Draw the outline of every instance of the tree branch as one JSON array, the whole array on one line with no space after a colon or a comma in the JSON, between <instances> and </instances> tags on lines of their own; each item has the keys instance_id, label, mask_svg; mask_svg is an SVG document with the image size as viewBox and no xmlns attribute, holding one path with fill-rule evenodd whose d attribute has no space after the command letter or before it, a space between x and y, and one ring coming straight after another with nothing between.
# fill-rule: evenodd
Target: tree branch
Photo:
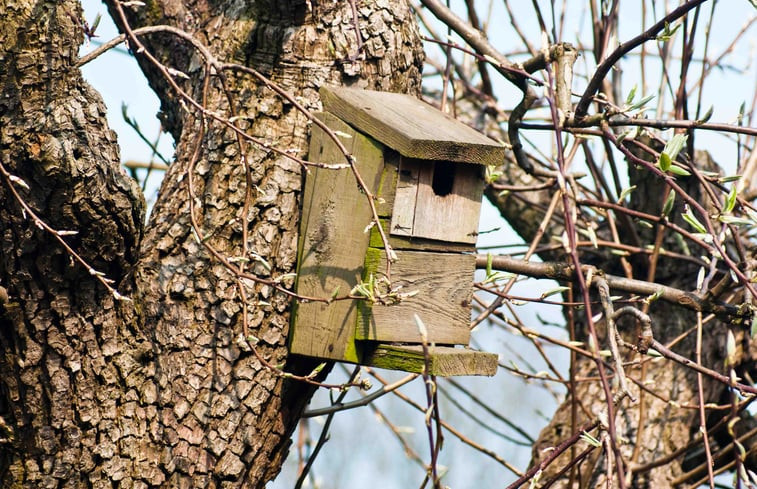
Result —
<instances>
[{"instance_id":1,"label":"tree branch","mask_svg":"<svg viewBox=\"0 0 757 489\"><path fill-rule=\"evenodd\" d=\"M691 310L712 313L719 318L732 324L745 326L749 324L754 313L749 309L703 298L696 294L664 285L645 281L604 274L608 286L613 289L645 296L655 295L662 300ZM535 278L543 278L564 281L571 281L575 279L575 270L570 264L558 262L527 262L505 256L496 256L491 258L491 267L497 270L524 275ZM485 255L476 255L476 266L480 269L486 269L489 258ZM592 266L586 265L582 267L584 273Z\"/></svg>"},{"instance_id":2,"label":"tree branch","mask_svg":"<svg viewBox=\"0 0 757 489\"><path fill-rule=\"evenodd\" d=\"M626 54L645 42L656 38L658 33L663 30L665 26L685 15L688 11L705 2L707 0L692 0L675 9L644 32L625 43L619 44L618 48L614 51L597 67L578 104L575 113L577 119L584 117L587 113L588 107L591 102L593 96L600 87L605 77L618 61Z\"/></svg>"}]
</instances>

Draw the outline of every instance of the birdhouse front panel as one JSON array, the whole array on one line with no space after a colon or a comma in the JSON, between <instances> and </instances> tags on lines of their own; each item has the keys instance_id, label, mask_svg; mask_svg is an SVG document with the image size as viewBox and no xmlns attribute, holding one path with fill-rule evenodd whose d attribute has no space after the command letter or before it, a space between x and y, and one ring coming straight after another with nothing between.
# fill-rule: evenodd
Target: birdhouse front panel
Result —
<instances>
[{"instance_id":1,"label":"birdhouse front panel","mask_svg":"<svg viewBox=\"0 0 757 489\"><path fill-rule=\"evenodd\" d=\"M465 345L469 343L472 293L471 282L475 266L475 256L468 254L397 250L397 260L392 266L392 278L391 285L402 298L399 302L386 304L363 301L358 304L358 317L356 339L388 342L417 343L422 343L421 331L414 317L419 316L425 327L426 341L433 344ZM380 275L386 262L386 255L383 249L369 248L366 255L364 277Z\"/></svg>"},{"instance_id":2,"label":"birdhouse front panel","mask_svg":"<svg viewBox=\"0 0 757 489\"><path fill-rule=\"evenodd\" d=\"M484 183L482 165L444 161L431 161L402 157L400 161L399 172L390 230L392 235L407 236L475 245L477 238L481 203Z\"/></svg>"},{"instance_id":3,"label":"birdhouse front panel","mask_svg":"<svg viewBox=\"0 0 757 489\"><path fill-rule=\"evenodd\" d=\"M497 163L505 156L503 147L411 96L342 88L338 91L320 90L327 112L318 116L339 138L355 160L355 167L372 195L380 226L375 225L367 194L359 187L353 171L314 167L306 174L298 262L297 294L303 296L294 309L290 337L290 353L419 372L427 368L434 375L494 375L498 356L469 349L474 253L483 187L483 165ZM325 130L312 126L309 161L327 164L345 163L345 157ZM386 246L378 230L383 229L396 258L387 277ZM336 298L350 293L364 296L360 299L317 301L306 298Z\"/></svg>"}]
</instances>

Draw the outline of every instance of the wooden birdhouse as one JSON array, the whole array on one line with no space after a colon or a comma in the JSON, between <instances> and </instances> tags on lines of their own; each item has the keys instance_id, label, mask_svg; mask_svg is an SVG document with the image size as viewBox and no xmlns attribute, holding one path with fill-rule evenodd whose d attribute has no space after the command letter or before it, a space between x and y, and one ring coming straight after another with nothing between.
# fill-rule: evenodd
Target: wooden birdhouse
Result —
<instances>
[{"instance_id":1,"label":"wooden birdhouse","mask_svg":"<svg viewBox=\"0 0 757 489\"><path fill-rule=\"evenodd\" d=\"M401 94L342 88L336 90L320 89L325 111L317 117L336 133L351 155L367 188L376 196L375 205L382 227L397 258L391 265L390 281L385 280L386 251L377 227L368 228L373 219L369 201L349 169L312 168L306 177L299 245L297 291L302 296L327 297L349 294L359 284L381 291L378 300L346 300L329 302L299 302L294 313L290 338L290 353L420 373L426 361L419 321L425 326L431 375L494 375L498 356L468 349L476 241L486 164L499 164L504 158L504 147L414 97ZM309 152L309 161L330 164L346 162L342 152L323 130L313 124Z\"/></svg>"}]
</instances>

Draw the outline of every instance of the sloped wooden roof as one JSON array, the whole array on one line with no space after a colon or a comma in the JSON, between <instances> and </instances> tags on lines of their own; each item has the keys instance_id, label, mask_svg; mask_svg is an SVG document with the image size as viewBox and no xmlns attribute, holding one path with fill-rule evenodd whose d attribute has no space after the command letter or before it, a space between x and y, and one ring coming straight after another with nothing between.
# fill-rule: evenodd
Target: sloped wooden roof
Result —
<instances>
[{"instance_id":1,"label":"sloped wooden roof","mask_svg":"<svg viewBox=\"0 0 757 489\"><path fill-rule=\"evenodd\" d=\"M321 87L320 93L325 109L357 129L407 157L431 160L441 160L489 165L499 165L505 158L505 149L502 145L426 103L410 95L349 88L333 88Z\"/></svg>"}]
</instances>

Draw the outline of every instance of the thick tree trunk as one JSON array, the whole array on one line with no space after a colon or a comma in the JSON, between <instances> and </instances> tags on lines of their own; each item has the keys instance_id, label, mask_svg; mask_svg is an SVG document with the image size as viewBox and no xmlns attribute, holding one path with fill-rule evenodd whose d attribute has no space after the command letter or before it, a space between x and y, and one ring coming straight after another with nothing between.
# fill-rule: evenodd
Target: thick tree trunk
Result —
<instances>
[{"instance_id":1,"label":"thick tree trunk","mask_svg":"<svg viewBox=\"0 0 757 489\"><path fill-rule=\"evenodd\" d=\"M80 6L70 1L38 4L23 2L0 6L3 27L0 31L0 161L6 170L28 183L28 191L4 177L0 186L0 258L0 284L9 296L0 300L0 390L0 413L8 432L0 446L0 485L8 487L261 487L278 473L299 414L312 393L308 386L290 381L264 367L242 338L244 317L240 290L246 294L248 334L258 338L257 353L273 366L285 363L290 299L268 286L245 282L241 289L233 273L209 253L190 226L188 182L194 187L197 230L215 250L230 259L246 255L251 273L271 279L294 271L301 181L300 165L265 149L238 142L233 132L183 105L156 69L140 56L140 61L163 103L162 119L177 141L176 162L170 167L142 240L144 203L137 187L119 168L118 150L98 96L83 82L75 63L82 36ZM349 2L152 2L129 16L132 27L164 23L183 29L205 44L219 60L248 64L267 75L311 110L319 107L317 89L322 85L354 84L369 88L418 93L422 53L414 21L404 0L359 2L354 16ZM163 63L190 76L180 86L210 111L236 114L239 127L281 149L305 156L308 119L253 78L227 73L225 93L215 76L203 96L203 62L184 40L163 34L145 39L147 47ZM132 302L119 301L15 201L11 185L40 218L56 230L75 230L79 234L64 238L93 269L105 273ZM356 42L355 22L363 43Z\"/></svg>"}]
</instances>

